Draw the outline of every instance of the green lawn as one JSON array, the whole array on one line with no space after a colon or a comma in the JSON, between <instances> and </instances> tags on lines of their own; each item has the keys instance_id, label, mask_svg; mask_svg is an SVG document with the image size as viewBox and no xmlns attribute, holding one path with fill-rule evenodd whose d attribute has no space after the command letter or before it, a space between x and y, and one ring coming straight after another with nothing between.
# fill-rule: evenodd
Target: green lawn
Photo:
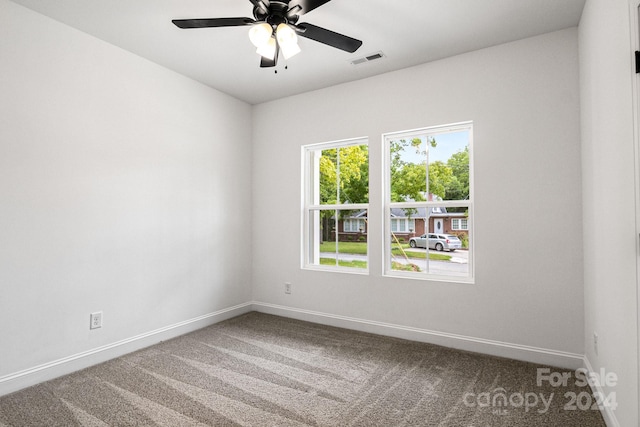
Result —
<instances>
[{"instance_id":1,"label":"green lawn","mask_svg":"<svg viewBox=\"0 0 640 427\"><path fill-rule=\"evenodd\" d=\"M367 255L367 247L366 242L338 242L338 253L343 253L356 254ZM323 242L320 246L320 252L328 252L332 253L336 251L336 242Z\"/></svg>"},{"instance_id":2,"label":"green lawn","mask_svg":"<svg viewBox=\"0 0 640 427\"><path fill-rule=\"evenodd\" d=\"M338 265L342 267L359 268L367 268L367 261L354 260L352 261L338 260ZM320 258L320 265L328 265L335 266L335 259L331 258Z\"/></svg>"},{"instance_id":3,"label":"green lawn","mask_svg":"<svg viewBox=\"0 0 640 427\"><path fill-rule=\"evenodd\" d=\"M337 264L341 267L358 268L367 268L367 261L360 261L356 260L352 261L339 260ZM413 271L420 272L421 270L417 265L413 264L407 264L407 265L393 261L392 262L392 270ZM320 265L324 265L335 266L335 259L329 258L320 258Z\"/></svg>"},{"instance_id":4,"label":"green lawn","mask_svg":"<svg viewBox=\"0 0 640 427\"><path fill-rule=\"evenodd\" d=\"M349 254L356 254L367 255L367 247L366 242L338 242L338 253ZM404 252L408 258L422 259L426 259L426 251L420 250L421 251L406 250ZM451 259L451 255L430 251L429 256L429 260L437 260L448 261ZM336 242L323 242L320 246L320 252L336 252ZM392 254L396 256L404 256L402 251L397 244L393 244ZM402 249L410 249L409 244L401 244Z\"/></svg>"}]
</instances>

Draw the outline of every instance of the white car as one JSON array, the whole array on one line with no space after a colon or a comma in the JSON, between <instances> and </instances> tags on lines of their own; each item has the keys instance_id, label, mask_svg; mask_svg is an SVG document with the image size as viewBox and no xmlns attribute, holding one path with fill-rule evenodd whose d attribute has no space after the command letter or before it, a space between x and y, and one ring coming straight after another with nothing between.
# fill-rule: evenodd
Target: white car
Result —
<instances>
[{"instance_id":1,"label":"white car","mask_svg":"<svg viewBox=\"0 0 640 427\"><path fill-rule=\"evenodd\" d=\"M427 238L427 233L419 237L414 237L409 240L409 245L413 248L427 248L427 239L429 249L434 249L438 251L448 250L452 252L462 248L462 243L457 236L449 234L441 234L429 233Z\"/></svg>"}]
</instances>

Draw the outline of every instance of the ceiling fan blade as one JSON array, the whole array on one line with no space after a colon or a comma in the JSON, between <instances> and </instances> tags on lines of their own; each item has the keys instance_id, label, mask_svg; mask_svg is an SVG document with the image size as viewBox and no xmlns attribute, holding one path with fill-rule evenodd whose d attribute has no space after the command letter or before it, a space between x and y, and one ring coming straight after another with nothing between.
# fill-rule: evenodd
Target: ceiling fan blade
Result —
<instances>
[{"instance_id":1,"label":"ceiling fan blade","mask_svg":"<svg viewBox=\"0 0 640 427\"><path fill-rule=\"evenodd\" d=\"M270 58L261 57L260 67L263 68L275 67L277 64L279 53L279 47L277 43L276 45L276 49L273 60L269 59Z\"/></svg>"},{"instance_id":2,"label":"ceiling fan blade","mask_svg":"<svg viewBox=\"0 0 640 427\"><path fill-rule=\"evenodd\" d=\"M307 23L303 23L296 26L295 27L299 36L314 40L327 45L352 53L356 51L362 44L362 41L350 37Z\"/></svg>"},{"instance_id":3,"label":"ceiling fan blade","mask_svg":"<svg viewBox=\"0 0 640 427\"><path fill-rule=\"evenodd\" d=\"M297 5L301 6L301 10L297 15L302 15L311 11L329 2L331 0L293 0L289 5L289 10Z\"/></svg>"},{"instance_id":4,"label":"ceiling fan blade","mask_svg":"<svg viewBox=\"0 0 640 427\"><path fill-rule=\"evenodd\" d=\"M261 58L260 67L263 68L275 67L276 65L276 59L277 57L272 60L268 58L262 57Z\"/></svg>"},{"instance_id":5,"label":"ceiling fan blade","mask_svg":"<svg viewBox=\"0 0 640 427\"><path fill-rule=\"evenodd\" d=\"M232 18L220 18L198 19L177 19L172 21L176 26L183 29L198 28L221 27L243 26L252 25L255 21L251 18L234 17Z\"/></svg>"}]
</instances>

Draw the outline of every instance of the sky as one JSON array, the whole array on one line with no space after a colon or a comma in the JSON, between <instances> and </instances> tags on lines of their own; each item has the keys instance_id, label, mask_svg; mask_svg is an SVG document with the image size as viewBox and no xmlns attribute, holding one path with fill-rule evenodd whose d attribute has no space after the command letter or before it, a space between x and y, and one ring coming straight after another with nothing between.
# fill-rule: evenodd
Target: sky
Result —
<instances>
[{"instance_id":1,"label":"sky","mask_svg":"<svg viewBox=\"0 0 640 427\"><path fill-rule=\"evenodd\" d=\"M469 139L469 132L466 130L463 131L437 134L435 138L437 144L435 148L428 145L429 153L429 162L442 161L444 164L454 154L463 150L468 145ZM423 156L416 154L415 150L411 149L406 149L402 154L402 159L405 161L415 163L420 163L424 160ZM424 141L420 148L422 152L427 143ZM421 140L426 141L425 136Z\"/></svg>"},{"instance_id":2,"label":"sky","mask_svg":"<svg viewBox=\"0 0 640 427\"><path fill-rule=\"evenodd\" d=\"M429 147L429 161L432 162L440 160L445 163L451 156L451 155L464 150L464 148L468 145L469 135L469 131L461 131L463 132L446 133L440 134L436 136L437 148Z\"/></svg>"}]
</instances>

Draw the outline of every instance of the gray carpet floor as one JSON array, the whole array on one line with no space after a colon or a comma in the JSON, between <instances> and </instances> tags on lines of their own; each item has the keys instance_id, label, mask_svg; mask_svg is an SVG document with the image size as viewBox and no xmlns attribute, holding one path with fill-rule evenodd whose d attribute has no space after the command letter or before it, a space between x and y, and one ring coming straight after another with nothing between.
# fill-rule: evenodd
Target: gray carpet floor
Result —
<instances>
[{"instance_id":1,"label":"gray carpet floor","mask_svg":"<svg viewBox=\"0 0 640 427\"><path fill-rule=\"evenodd\" d=\"M587 387L578 387L572 379L564 386L552 387L547 380L537 385L537 365L449 349L437 346L340 329L253 312L69 375L0 398L0 426L355 426L385 426L494 427L498 426L593 427L605 425L598 408L585 408L592 391ZM571 404L572 393L582 398L580 408ZM564 370L549 368L550 374Z\"/></svg>"}]
</instances>

